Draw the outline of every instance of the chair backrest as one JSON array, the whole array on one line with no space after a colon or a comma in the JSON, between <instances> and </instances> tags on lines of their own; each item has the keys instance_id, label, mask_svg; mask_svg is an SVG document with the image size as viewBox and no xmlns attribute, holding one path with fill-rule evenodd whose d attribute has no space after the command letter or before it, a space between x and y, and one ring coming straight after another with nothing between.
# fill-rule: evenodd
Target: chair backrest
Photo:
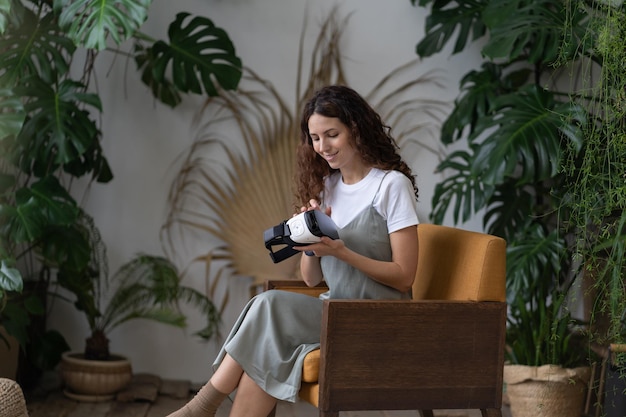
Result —
<instances>
[{"instance_id":1,"label":"chair backrest","mask_svg":"<svg viewBox=\"0 0 626 417\"><path fill-rule=\"evenodd\" d=\"M418 265L413 288L413 299L420 300L500 301L505 301L505 256L506 244L504 239L491 235L438 225L428 224L419 224L418 229Z\"/></svg>"}]
</instances>

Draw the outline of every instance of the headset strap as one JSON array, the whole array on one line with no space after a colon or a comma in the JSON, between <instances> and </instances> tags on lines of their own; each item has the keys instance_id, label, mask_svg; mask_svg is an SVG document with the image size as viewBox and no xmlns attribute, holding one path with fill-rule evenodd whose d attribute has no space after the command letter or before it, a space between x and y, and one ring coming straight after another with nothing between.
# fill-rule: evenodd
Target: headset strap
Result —
<instances>
[{"instance_id":1,"label":"headset strap","mask_svg":"<svg viewBox=\"0 0 626 417\"><path fill-rule=\"evenodd\" d=\"M300 253L300 251L296 250L289 246L287 246L275 252L272 247L278 245L284 245L283 237L287 235L289 232L285 221L278 225L264 231L265 246L270 252L270 257L274 263L278 263L296 254Z\"/></svg>"}]
</instances>

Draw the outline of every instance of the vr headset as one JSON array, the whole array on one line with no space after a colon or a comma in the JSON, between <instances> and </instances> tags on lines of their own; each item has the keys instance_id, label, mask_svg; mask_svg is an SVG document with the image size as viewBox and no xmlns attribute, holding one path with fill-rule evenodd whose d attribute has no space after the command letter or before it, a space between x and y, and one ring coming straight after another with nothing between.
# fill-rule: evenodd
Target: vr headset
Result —
<instances>
[{"instance_id":1,"label":"vr headset","mask_svg":"<svg viewBox=\"0 0 626 417\"><path fill-rule=\"evenodd\" d=\"M274 263L280 262L300 252L292 248L295 246L302 246L321 241L321 236L325 236L335 239L339 238L336 226L330 217L319 210L310 210L301 213L271 228L265 230L264 235L265 246L270 252L270 256ZM280 250L274 251L273 247L279 245L287 245ZM306 254L311 256L314 254L307 251Z\"/></svg>"}]
</instances>

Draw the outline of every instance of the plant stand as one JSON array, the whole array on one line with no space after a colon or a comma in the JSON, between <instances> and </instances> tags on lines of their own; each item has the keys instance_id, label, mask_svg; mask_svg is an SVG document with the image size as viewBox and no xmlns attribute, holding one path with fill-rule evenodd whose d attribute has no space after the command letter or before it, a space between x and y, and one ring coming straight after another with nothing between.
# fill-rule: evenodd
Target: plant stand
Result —
<instances>
[{"instance_id":1,"label":"plant stand","mask_svg":"<svg viewBox=\"0 0 626 417\"><path fill-rule=\"evenodd\" d=\"M95 402L108 401L114 398L115 394L127 386L132 381L132 369L130 361L121 355L112 355L112 360L105 361L84 359L83 353L71 353L67 352L63 354L60 369L65 388L63 393L70 398L85 402Z\"/></svg>"},{"instance_id":2,"label":"plant stand","mask_svg":"<svg viewBox=\"0 0 626 417\"><path fill-rule=\"evenodd\" d=\"M606 360L606 378L604 390L603 411L605 417L622 417L626 415L626 365L618 360L615 355L617 352L622 354L626 352L626 345L611 344L609 349L608 356Z\"/></svg>"},{"instance_id":3,"label":"plant stand","mask_svg":"<svg viewBox=\"0 0 626 417\"><path fill-rule=\"evenodd\" d=\"M551 365L546 365L538 367L521 365L504 365L504 379L512 417L578 417L582 415L584 403L591 372L591 367L567 368Z\"/></svg>"}]
</instances>

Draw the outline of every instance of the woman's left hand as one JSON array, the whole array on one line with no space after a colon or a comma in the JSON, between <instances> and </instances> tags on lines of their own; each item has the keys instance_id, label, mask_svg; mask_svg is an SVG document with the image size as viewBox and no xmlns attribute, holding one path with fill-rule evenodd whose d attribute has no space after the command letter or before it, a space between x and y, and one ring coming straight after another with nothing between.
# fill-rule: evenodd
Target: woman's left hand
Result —
<instances>
[{"instance_id":1,"label":"woman's left hand","mask_svg":"<svg viewBox=\"0 0 626 417\"><path fill-rule=\"evenodd\" d=\"M334 256L345 247L344 242L340 239L336 239L334 240L326 236L322 236L320 242L304 246L295 246L294 249L302 252L306 251L309 252L313 252L314 256L318 257L327 256Z\"/></svg>"}]
</instances>

